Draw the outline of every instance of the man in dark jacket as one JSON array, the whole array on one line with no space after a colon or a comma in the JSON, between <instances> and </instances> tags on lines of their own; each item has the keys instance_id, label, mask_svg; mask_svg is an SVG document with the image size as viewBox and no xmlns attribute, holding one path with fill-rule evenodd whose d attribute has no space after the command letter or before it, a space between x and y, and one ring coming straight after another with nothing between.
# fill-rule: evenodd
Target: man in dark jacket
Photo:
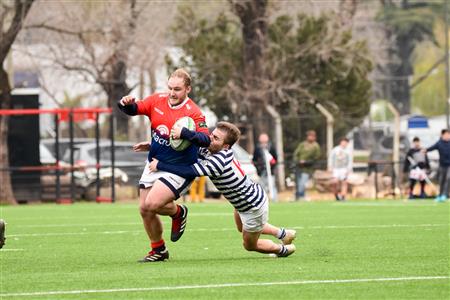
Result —
<instances>
[{"instance_id":1,"label":"man in dark jacket","mask_svg":"<svg viewBox=\"0 0 450 300\"><path fill-rule=\"evenodd\" d=\"M413 142L413 146L407 153L404 164L404 173L409 173L409 180L410 184L409 191L409 199L417 198L414 194L414 188L417 181L420 182L420 198L426 198L425 187L426 180L427 176L426 171L430 168L428 159L427 154L422 151L420 143L420 139L418 137L414 137Z\"/></svg>"},{"instance_id":2,"label":"man in dark jacket","mask_svg":"<svg viewBox=\"0 0 450 300\"><path fill-rule=\"evenodd\" d=\"M430 147L425 150L430 151L438 150L439 154L439 158L440 188L440 193L435 200L439 202L443 202L447 200L449 192L450 168L450 131L447 129L442 129L441 136L440 140Z\"/></svg>"}]
</instances>

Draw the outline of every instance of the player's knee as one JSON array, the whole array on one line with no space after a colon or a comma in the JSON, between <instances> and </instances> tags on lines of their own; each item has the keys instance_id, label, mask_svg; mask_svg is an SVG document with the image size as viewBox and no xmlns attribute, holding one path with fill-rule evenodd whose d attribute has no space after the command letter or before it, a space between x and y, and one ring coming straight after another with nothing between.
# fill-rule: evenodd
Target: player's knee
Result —
<instances>
[{"instance_id":1,"label":"player's knee","mask_svg":"<svg viewBox=\"0 0 450 300\"><path fill-rule=\"evenodd\" d=\"M256 243L254 243L244 240L243 243L243 247L248 251L255 251L257 250L257 246Z\"/></svg>"},{"instance_id":2,"label":"player's knee","mask_svg":"<svg viewBox=\"0 0 450 300\"><path fill-rule=\"evenodd\" d=\"M147 208L145 204L141 204L139 208L140 214L143 218L144 217L148 215L150 211Z\"/></svg>"},{"instance_id":3,"label":"player's knee","mask_svg":"<svg viewBox=\"0 0 450 300\"><path fill-rule=\"evenodd\" d=\"M140 205L140 212L141 216L147 216L150 214L155 214L159 206L154 203L151 201L146 201Z\"/></svg>"},{"instance_id":4,"label":"player's knee","mask_svg":"<svg viewBox=\"0 0 450 300\"><path fill-rule=\"evenodd\" d=\"M149 212L152 213L157 213L160 208L162 207L161 204L156 201L148 201L146 204L146 206Z\"/></svg>"}]
</instances>

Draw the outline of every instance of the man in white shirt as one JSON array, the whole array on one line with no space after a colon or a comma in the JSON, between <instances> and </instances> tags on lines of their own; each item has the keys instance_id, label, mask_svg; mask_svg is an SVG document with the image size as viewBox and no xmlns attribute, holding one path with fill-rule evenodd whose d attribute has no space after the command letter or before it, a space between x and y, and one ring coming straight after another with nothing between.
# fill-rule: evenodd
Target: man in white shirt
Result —
<instances>
[{"instance_id":1,"label":"man in white shirt","mask_svg":"<svg viewBox=\"0 0 450 300\"><path fill-rule=\"evenodd\" d=\"M346 138L341 138L339 144L339 145L333 148L328 159L328 170L332 171L334 188L334 194L337 201L344 201L346 197L348 186L347 179L352 170L353 160L352 150L348 146L349 140Z\"/></svg>"}]
</instances>

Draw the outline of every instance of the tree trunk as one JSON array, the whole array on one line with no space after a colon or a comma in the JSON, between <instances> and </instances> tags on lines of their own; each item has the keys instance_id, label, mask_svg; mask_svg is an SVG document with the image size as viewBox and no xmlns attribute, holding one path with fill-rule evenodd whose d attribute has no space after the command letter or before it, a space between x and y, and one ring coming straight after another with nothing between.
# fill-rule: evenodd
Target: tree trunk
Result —
<instances>
[{"instance_id":1,"label":"tree trunk","mask_svg":"<svg viewBox=\"0 0 450 300\"><path fill-rule=\"evenodd\" d=\"M267 80L267 75L265 71L264 60L265 53L267 46L267 18L266 14L267 8L267 0L230 0L233 10L240 20L242 25L243 48L243 66L244 70L243 87L243 96L248 104L247 116L256 127L256 131L262 128L259 120L265 112L265 106L268 102L268 96L264 85Z\"/></svg>"},{"instance_id":2,"label":"tree trunk","mask_svg":"<svg viewBox=\"0 0 450 300\"><path fill-rule=\"evenodd\" d=\"M11 88L7 73L3 67L3 64L17 35L21 28L24 20L30 9L33 3L33 0L28 0L24 1L20 0L15 0L12 10L12 18L8 28L4 27L8 22L2 22L0 28L1 35L0 44L0 109L7 109L11 108ZM9 168L8 141L8 117L4 116L0 116L0 144L2 145L0 148L0 164L1 168ZM0 171L0 203L6 203L15 204L16 202L12 189L10 175L9 171Z\"/></svg>"},{"instance_id":3,"label":"tree trunk","mask_svg":"<svg viewBox=\"0 0 450 300\"><path fill-rule=\"evenodd\" d=\"M111 70L108 75L108 79L102 85L108 96L108 106L112 107L114 115L116 119L116 134L123 138L128 138L128 126L129 117L119 110L117 103L122 97L129 94L130 89L126 83L126 63L118 59L112 66Z\"/></svg>"},{"instance_id":4,"label":"tree trunk","mask_svg":"<svg viewBox=\"0 0 450 300\"><path fill-rule=\"evenodd\" d=\"M3 145L0 149L0 164L1 168L9 168L8 141L8 116L4 116L0 115L0 141L1 145ZM16 204L16 202L12 189L11 181L10 176L10 172L1 170L0 173L0 203ZM0 84L1 96L0 109L11 109L11 96L10 94L11 90L8 78L8 75L4 69L0 66Z\"/></svg>"}]
</instances>

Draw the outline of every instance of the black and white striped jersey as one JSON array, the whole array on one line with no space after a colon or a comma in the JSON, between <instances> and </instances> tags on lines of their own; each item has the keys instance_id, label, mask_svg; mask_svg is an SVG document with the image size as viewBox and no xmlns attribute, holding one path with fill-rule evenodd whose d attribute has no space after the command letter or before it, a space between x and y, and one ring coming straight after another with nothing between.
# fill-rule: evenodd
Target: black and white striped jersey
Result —
<instances>
[{"instance_id":1,"label":"black and white striped jersey","mask_svg":"<svg viewBox=\"0 0 450 300\"><path fill-rule=\"evenodd\" d=\"M242 169L238 161L234 157L233 149L224 149L217 153L213 154L209 153L206 148L202 148L199 152L200 161L192 166L195 170L198 176L208 176L216 187L224 196L238 211L243 212L247 211L253 208L259 208L263 205L267 198L263 189L259 184L252 181L245 173Z\"/></svg>"}]
</instances>

